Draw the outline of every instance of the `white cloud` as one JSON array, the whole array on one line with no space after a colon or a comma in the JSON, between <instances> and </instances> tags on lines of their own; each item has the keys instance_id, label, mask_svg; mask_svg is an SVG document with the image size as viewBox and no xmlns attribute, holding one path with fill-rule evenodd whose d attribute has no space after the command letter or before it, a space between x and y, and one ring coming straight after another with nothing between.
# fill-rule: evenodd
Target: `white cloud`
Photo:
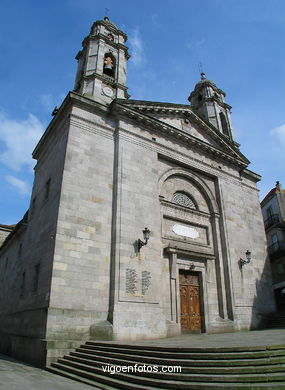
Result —
<instances>
[{"instance_id":1,"label":"white cloud","mask_svg":"<svg viewBox=\"0 0 285 390\"><path fill-rule=\"evenodd\" d=\"M4 150L0 154L0 161L14 171L19 171L25 167L29 167L31 170L34 165L34 162L31 156L33 150L42 135L44 128L43 124L33 115L29 114L28 118L24 120L10 119L5 114L0 112L0 140L4 145Z\"/></svg>"},{"instance_id":2,"label":"white cloud","mask_svg":"<svg viewBox=\"0 0 285 390\"><path fill-rule=\"evenodd\" d=\"M283 124L271 130L271 134L276 137L285 147L285 124Z\"/></svg>"},{"instance_id":3,"label":"white cloud","mask_svg":"<svg viewBox=\"0 0 285 390\"><path fill-rule=\"evenodd\" d=\"M30 193L30 186L24 181L17 178L13 176L8 175L6 176L5 177L6 181L20 193L18 194L25 195L29 195Z\"/></svg>"},{"instance_id":4,"label":"white cloud","mask_svg":"<svg viewBox=\"0 0 285 390\"><path fill-rule=\"evenodd\" d=\"M140 32L139 32L138 28L137 28L133 30L129 36L129 41L131 52L131 58L130 60L136 67L145 65L146 59L145 61L145 56L144 51L143 42L140 36Z\"/></svg>"}]
</instances>

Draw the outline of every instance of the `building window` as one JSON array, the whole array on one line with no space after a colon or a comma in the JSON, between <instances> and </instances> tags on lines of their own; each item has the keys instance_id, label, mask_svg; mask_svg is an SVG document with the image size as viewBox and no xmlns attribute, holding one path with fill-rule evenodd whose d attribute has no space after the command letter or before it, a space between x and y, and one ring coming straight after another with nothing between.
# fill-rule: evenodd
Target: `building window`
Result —
<instances>
[{"instance_id":1,"label":"building window","mask_svg":"<svg viewBox=\"0 0 285 390\"><path fill-rule=\"evenodd\" d=\"M193 209L197 209L197 207L196 203L189 195L184 193L185 192L177 192L173 194L172 202L182 206L185 207Z\"/></svg>"},{"instance_id":2,"label":"building window","mask_svg":"<svg viewBox=\"0 0 285 390\"><path fill-rule=\"evenodd\" d=\"M278 274L282 274L283 272L283 264L282 263L278 263L277 266L277 272Z\"/></svg>"},{"instance_id":3,"label":"building window","mask_svg":"<svg viewBox=\"0 0 285 390\"><path fill-rule=\"evenodd\" d=\"M33 292L37 292L38 291L39 281L40 268L40 264L39 263L35 265L34 270L33 286L32 289Z\"/></svg>"},{"instance_id":4,"label":"building window","mask_svg":"<svg viewBox=\"0 0 285 390\"><path fill-rule=\"evenodd\" d=\"M104 57L103 73L106 74L106 75L114 78L115 76L115 57L110 53L106 53Z\"/></svg>"},{"instance_id":5,"label":"building window","mask_svg":"<svg viewBox=\"0 0 285 390\"><path fill-rule=\"evenodd\" d=\"M272 208L271 206L267 208L266 211L267 218L268 218L272 217L273 213Z\"/></svg>"},{"instance_id":6,"label":"building window","mask_svg":"<svg viewBox=\"0 0 285 390\"><path fill-rule=\"evenodd\" d=\"M20 296L23 297L25 293L26 278L26 274L24 271L22 274L22 277L20 289Z\"/></svg>"},{"instance_id":7,"label":"building window","mask_svg":"<svg viewBox=\"0 0 285 390\"><path fill-rule=\"evenodd\" d=\"M49 197L50 191L50 187L51 179L50 179L46 182L45 189L45 199L46 201Z\"/></svg>"},{"instance_id":8,"label":"building window","mask_svg":"<svg viewBox=\"0 0 285 390\"><path fill-rule=\"evenodd\" d=\"M31 217L33 217L35 211L36 205L36 197L34 197L32 201L31 208L30 218Z\"/></svg>"},{"instance_id":9,"label":"building window","mask_svg":"<svg viewBox=\"0 0 285 390\"><path fill-rule=\"evenodd\" d=\"M18 253L18 258L21 258L22 252L22 243L19 244Z\"/></svg>"},{"instance_id":10,"label":"building window","mask_svg":"<svg viewBox=\"0 0 285 390\"><path fill-rule=\"evenodd\" d=\"M230 135L227 121L225 116L224 113L220 112L220 120L223 134L227 136L229 136Z\"/></svg>"},{"instance_id":11,"label":"building window","mask_svg":"<svg viewBox=\"0 0 285 390\"><path fill-rule=\"evenodd\" d=\"M278 239L277 234L272 234L271 236L271 240L272 244L274 244L278 242Z\"/></svg>"}]
</instances>

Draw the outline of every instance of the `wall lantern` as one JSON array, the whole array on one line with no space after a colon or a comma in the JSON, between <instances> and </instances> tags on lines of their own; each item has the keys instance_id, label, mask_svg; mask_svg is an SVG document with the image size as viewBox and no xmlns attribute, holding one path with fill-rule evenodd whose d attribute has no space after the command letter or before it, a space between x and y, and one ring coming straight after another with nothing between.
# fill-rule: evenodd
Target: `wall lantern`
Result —
<instances>
[{"instance_id":1,"label":"wall lantern","mask_svg":"<svg viewBox=\"0 0 285 390\"><path fill-rule=\"evenodd\" d=\"M245 253L246 257L246 260L245 260L241 258L240 259L239 261L241 269L245 264L249 264L251 260L251 253L248 249Z\"/></svg>"},{"instance_id":2,"label":"wall lantern","mask_svg":"<svg viewBox=\"0 0 285 390\"><path fill-rule=\"evenodd\" d=\"M147 245L148 240L149 240L150 235L150 231L147 227L142 231L143 233L144 241L143 241L139 239L138 240L138 251L140 251L141 247Z\"/></svg>"}]
</instances>

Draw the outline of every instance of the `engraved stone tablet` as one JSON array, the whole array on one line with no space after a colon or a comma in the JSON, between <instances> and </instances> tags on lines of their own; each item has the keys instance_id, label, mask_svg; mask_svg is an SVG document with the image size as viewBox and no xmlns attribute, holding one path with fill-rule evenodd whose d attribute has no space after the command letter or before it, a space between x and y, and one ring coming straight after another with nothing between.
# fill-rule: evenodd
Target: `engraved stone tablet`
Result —
<instances>
[{"instance_id":1,"label":"engraved stone tablet","mask_svg":"<svg viewBox=\"0 0 285 390\"><path fill-rule=\"evenodd\" d=\"M172 228L173 232L177 235L186 237L193 238L194 239L199 237L199 232L195 229L194 228L181 225L175 224Z\"/></svg>"},{"instance_id":2,"label":"engraved stone tablet","mask_svg":"<svg viewBox=\"0 0 285 390\"><path fill-rule=\"evenodd\" d=\"M135 269L126 268L126 293L133 294L135 294L137 291L137 273Z\"/></svg>"},{"instance_id":3,"label":"engraved stone tablet","mask_svg":"<svg viewBox=\"0 0 285 390\"><path fill-rule=\"evenodd\" d=\"M151 273L148 271L143 271L142 274L142 294L144 295L148 292L151 282Z\"/></svg>"}]
</instances>

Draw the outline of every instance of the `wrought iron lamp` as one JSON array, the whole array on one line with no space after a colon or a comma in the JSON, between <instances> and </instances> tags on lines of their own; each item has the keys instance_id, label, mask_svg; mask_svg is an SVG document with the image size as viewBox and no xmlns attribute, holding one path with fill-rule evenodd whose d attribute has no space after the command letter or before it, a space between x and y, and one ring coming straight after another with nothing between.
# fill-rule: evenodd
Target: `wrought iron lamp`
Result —
<instances>
[{"instance_id":1,"label":"wrought iron lamp","mask_svg":"<svg viewBox=\"0 0 285 390\"><path fill-rule=\"evenodd\" d=\"M241 258L240 259L239 261L241 269L245 264L249 264L251 260L251 253L248 249L245 253L246 257L246 260L245 260Z\"/></svg>"},{"instance_id":2,"label":"wrought iron lamp","mask_svg":"<svg viewBox=\"0 0 285 390\"><path fill-rule=\"evenodd\" d=\"M143 241L139 239L138 240L138 251L140 251L141 247L147 245L148 240L149 240L150 235L150 231L147 227L142 231L143 233L144 241Z\"/></svg>"}]
</instances>

